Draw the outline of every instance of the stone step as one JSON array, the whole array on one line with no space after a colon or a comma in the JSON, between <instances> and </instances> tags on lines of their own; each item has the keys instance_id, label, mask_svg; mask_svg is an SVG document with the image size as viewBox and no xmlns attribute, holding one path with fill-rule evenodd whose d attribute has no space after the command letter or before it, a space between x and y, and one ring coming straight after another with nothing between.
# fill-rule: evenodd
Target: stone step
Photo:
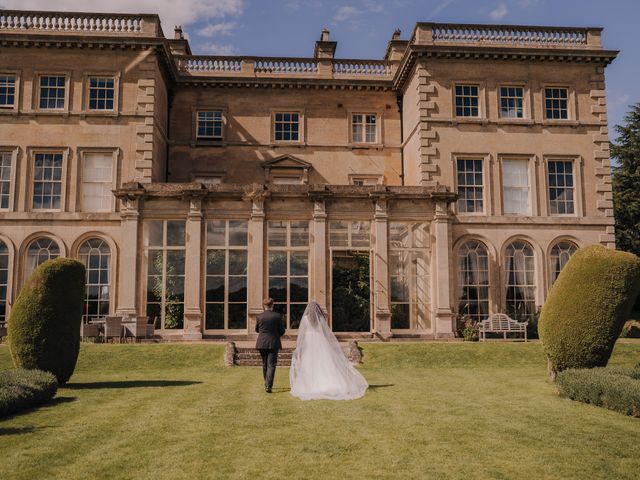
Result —
<instances>
[{"instance_id":1,"label":"stone step","mask_svg":"<svg viewBox=\"0 0 640 480\"><path fill-rule=\"evenodd\" d=\"M239 348L235 346L235 353L233 356L233 364L240 366L262 366L262 361L260 353L257 349L253 348L243 347ZM278 366L290 366L293 353L295 349L287 347L280 350L278 354ZM343 349L345 356L349 357L349 347L345 346Z\"/></svg>"}]
</instances>

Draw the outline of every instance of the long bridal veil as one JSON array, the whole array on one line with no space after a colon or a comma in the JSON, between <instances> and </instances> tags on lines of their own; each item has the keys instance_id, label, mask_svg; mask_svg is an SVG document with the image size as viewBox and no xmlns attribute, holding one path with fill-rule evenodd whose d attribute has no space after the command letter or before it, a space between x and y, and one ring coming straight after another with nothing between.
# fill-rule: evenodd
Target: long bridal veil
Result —
<instances>
[{"instance_id":1,"label":"long bridal veil","mask_svg":"<svg viewBox=\"0 0 640 480\"><path fill-rule=\"evenodd\" d=\"M320 307L315 301L311 301L304 312L298 332L297 345L292 357L290 376L291 394L303 400L320 399L343 400L355 399L363 396L369 385L364 378L348 361L339 344L337 339L331 330Z\"/></svg>"}]
</instances>

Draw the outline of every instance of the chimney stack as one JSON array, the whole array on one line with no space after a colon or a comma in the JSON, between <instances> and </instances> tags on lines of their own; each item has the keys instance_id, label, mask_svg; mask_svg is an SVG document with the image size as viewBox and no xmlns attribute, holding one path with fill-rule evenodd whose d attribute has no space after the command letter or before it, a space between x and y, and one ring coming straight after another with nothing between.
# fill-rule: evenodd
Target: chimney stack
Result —
<instances>
[{"instance_id":1,"label":"chimney stack","mask_svg":"<svg viewBox=\"0 0 640 480\"><path fill-rule=\"evenodd\" d=\"M330 33L328 29L324 28L321 33L320 40L316 42L314 52L314 57L319 59L323 58L327 58L331 59L334 58L335 52L338 43L334 41L330 41Z\"/></svg>"},{"instance_id":2,"label":"chimney stack","mask_svg":"<svg viewBox=\"0 0 640 480\"><path fill-rule=\"evenodd\" d=\"M181 25L176 25L174 29L174 39L176 40L180 40L184 39L184 37L182 27Z\"/></svg>"}]
</instances>

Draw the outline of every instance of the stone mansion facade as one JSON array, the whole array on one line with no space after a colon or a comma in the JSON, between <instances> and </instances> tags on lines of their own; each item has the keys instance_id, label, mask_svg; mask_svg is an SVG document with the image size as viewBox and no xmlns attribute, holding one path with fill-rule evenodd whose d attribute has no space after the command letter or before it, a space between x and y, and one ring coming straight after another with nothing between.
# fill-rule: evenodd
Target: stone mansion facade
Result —
<instances>
[{"instance_id":1,"label":"stone mansion facade","mask_svg":"<svg viewBox=\"0 0 640 480\"><path fill-rule=\"evenodd\" d=\"M147 317L159 336L171 338L241 338L251 334L264 297L271 296L286 317L289 333L294 334L307 301L314 298L327 311L333 330L348 336L451 338L458 314L477 320L497 311L519 319L533 317L569 256L580 246L596 243L615 247L604 70L618 52L602 49L600 28L582 28L418 23L407 41L394 33L382 60L336 59L336 44L324 30L310 58L194 56L179 27L168 40L156 15L61 13L0 10L0 322L6 321L13 302L33 269L46 259L62 256L80 259L87 267L85 321L99 316Z\"/></svg>"}]
</instances>

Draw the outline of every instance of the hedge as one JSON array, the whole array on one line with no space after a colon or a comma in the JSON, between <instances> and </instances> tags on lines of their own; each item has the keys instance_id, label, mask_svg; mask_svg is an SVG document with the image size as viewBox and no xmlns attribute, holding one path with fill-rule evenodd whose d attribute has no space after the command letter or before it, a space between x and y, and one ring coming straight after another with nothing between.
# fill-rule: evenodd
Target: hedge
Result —
<instances>
[{"instance_id":1,"label":"hedge","mask_svg":"<svg viewBox=\"0 0 640 480\"><path fill-rule=\"evenodd\" d=\"M549 293L547 301L542 310L539 325L539 332L543 347L549 361L549 374L553 379L557 372L571 368L589 368L606 366L611 354L615 343L630 312L640 288L640 259L632 254L608 249L602 246L594 245L579 249L572 257L560 274Z\"/></svg>"},{"instance_id":2,"label":"hedge","mask_svg":"<svg viewBox=\"0 0 640 480\"><path fill-rule=\"evenodd\" d=\"M569 369L559 373L556 379L557 390L560 396L605 408L636 417L640 417L640 369L604 368L595 368L593 369Z\"/></svg>"},{"instance_id":3,"label":"hedge","mask_svg":"<svg viewBox=\"0 0 640 480\"><path fill-rule=\"evenodd\" d=\"M19 412L47 402L55 396L58 387L58 383L54 375L50 373L37 370L31 370L20 369L16 370L0 371L0 417L2 417Z\"/></svg>"},{"instance_id":4,"label":"hedge","mask_svg":"<svg viewBox=\"0 0 640 480\"><path fill-rule=\"evenodd\" d=\"M85 290L85 269L83 264L75 260L61 258L44 262L33 273L20 293L12 309L8 323L8 342L16 368L37 369L54 373L60 385L66 383L73 373L78 357L80 341L80 328Z\"/></svg>"}]
</instances>

